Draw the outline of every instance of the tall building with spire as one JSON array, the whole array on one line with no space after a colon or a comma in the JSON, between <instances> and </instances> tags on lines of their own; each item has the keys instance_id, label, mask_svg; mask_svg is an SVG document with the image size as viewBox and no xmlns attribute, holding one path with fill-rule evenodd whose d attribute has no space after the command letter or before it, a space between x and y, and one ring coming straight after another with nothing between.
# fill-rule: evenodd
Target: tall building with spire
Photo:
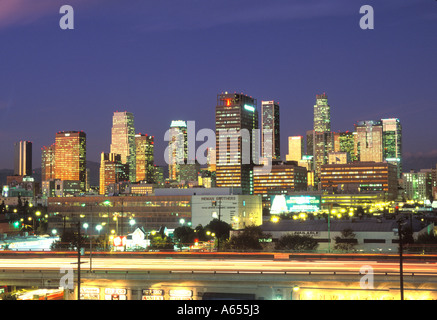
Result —
<instances>
[{"instance_id":1,"label":"tall building with spire","mask_svg":"<svg viewBox=\"0 0 437 320\"><path fill-rule=\"evenodd\" d=\"M134 117L132 113L126 111L122 112L116 111L113 115L113 122L111 134L111 140L110 153L119 154L121 157L121 161L123 164L127 164L128 170L128 177L131 182L136 182L136 151L135 136Z\"/></svg>"},{"instance_id":2,"label":"tall building with spire","mask_svg":"<svg viewBox=\"0 0 437 320\"><path fill-rule=\"evenodd\" d=\"M216 183L217 187L233 187L242 189L243 194L253 194L254 189L253 178L254 165L259 163L259 138L256 133L255 129L259 129L257 104L256 99L246 95L237 93L232 94L225 92L217 96L217 101L215 117L216 131Z\"/></svg>"}]
</instances>

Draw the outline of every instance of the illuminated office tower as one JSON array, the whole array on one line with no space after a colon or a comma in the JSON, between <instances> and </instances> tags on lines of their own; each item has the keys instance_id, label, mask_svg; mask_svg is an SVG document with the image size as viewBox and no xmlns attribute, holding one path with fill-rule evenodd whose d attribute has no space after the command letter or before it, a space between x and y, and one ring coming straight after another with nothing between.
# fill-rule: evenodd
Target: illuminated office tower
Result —
<instances>
[{"instance_id":1,"label":"illuminated office tower","mask_svg":"<svg viewBox=\"0 0 437 320\"><path fill-rule=\"evenodd\" d=\"M132 182L136 182L136 153L135 136L134 117L132 113L124 111L125 112L114 112L113 117L113 124L111 134L111 142L110 153L121 154L121 162L126 165L127 163L129 180Z\"/></svg>"},{"instance_id":2,"label":"illuminated office tower","mask_svg":"<svg viewBox=\"0 0 437 320\"><path fill-rule=\"evenodd\" d=\"M314 106L314 132L331 132L331 117L330 108L327 97L326 93L322 93L324 94L316 95L316 103Z\"/></svg>"},{"instance_id":3,"label":"illuminated office tower","mask_svg":"<svg viewBox=\"0 0 437 320\"><path fill-rule=\"evenodd\" d=\"M304 138L301 136L290 136L288 139L288 153L286 156L286 161L301 161L304 155Z\"/></svg>"},{"instance_id":4,"label":"illuminated office tower","mask_svg":"<svg viewBox=\"0 0 437 320\"><path fill-rule=\"evenodd\" d=\"M187 129L187 125L186 121L180 120L175 120L171 122L169 134L168 158L169 178L170 180L179 181L181 180L181 166L186 165L187 161L188 152Z\"/></svg>"},{"instance_id":5,"label":"illuminated office tower","mask_svg":"<svg viewBox=\"0 0 437 320\"><path fill-rule=\"evenodd\" d=\"M148 183L153 183L154 179L154 136L150 136L146 134L140 134L135 135L136 151L136 181L145 181Z\"/></svg>"},{"instance_id":6,"label":"illuminated office tower","mask_svg":"<svg viewBox=\"0 0 437 320\"><path fill-rule=\"evenodd\" d=\"M217 96L217 101L215 117L216 131L216 187L230 187L241 188L243 194L253 194L253 170L254 164L259 164L259 138L254 129L258 129L258 113L255 99L246 95L237 93L232 94L225 92Z\"/></svg>"},{"instance_id":7,"label":"illuminated office tower","mask_svg":"<svg viewBox=\"0 0 437 320\"><path fill-rule=\"evenodd\" d=\"M331 131L331 123L330 104L329 106L326 93L316 95L316 103L314 106L314 126L312 132L307 132L307 147L313 148L311 150L307 149L307 155L313 155L314 165L314 171L315 185L318 186L320 179L321 166L328 163L328 153L334 150L334 137Z\"/></svg>"},{"instance_id":8,"label":"illuminated office tower","mask_svg":"<svg viewBox=\"0 0 437 320\"><path fill-rule=\"evenodd\" d=\"M53 179L55 179L55 144L52 144L52 145L48 147L46 146L42 147L41 150L41 180L43 181L47 181Z\"/></svg>"},{"instance_id":9,"label":"illuminated office tower","mask_svg":"<svg viewBox=\"0 0 437 320\"><path fill-rule=\"evenodd\" d=\"M115 184L119 182L129 180L125 173L126 171L125 167L126 165L121 163L121 155L112 153L106 153L102 152L101 155L100 169L99 186L99 194L107 194L107 189L110 184Z\"/></svg>"},{"instance_id":10,"label":"illuminated office tower","mask_svg":"<svg viewBox=\"0 0 437 320\"><path fill-rule=\"evenodd\" d=\"M390 119L382 119L383 133L383 156L384 160L397 166L398 176L400 179L402 172L402 127L399 119L392 118Z\"/></svg>"},{"instance_id":11,"label":"illuminated office tower","mask_svg":"<svg viewBox=\"0 0 437 320\"><path fill-rule=\"evenodd\" d=\"M261 106L261 153L263 157L267 157L273 160L280 160L280 121L279 104L274 101L262 101Z\"/></svg>"},{"instance_id":12,"label":"illuminated office tower","mask_svg":"<svg viewBox=\"0 0 437 320\"><path fill-rule=\"evenodd\" d=\"M25 176L32 176L32 142L28 141L19 141L14 144L14 175Z\"/></svg>"},{"instance_id":13,"label":"illuminated office tower","mask_svg":"<svg viewBox=\"0 0 437 320\"><path fill-rule=\"evenodd\" d=\"M356 141L356 132L351 132L348 131L344 132L335 132L333 133L334 139L334 152L347 152L349 155L350 161L358 161L357 157L355 153L356 152L355 148L356 144L355 139Z\"/></svg>"},{"instance_id":14,"label":"illuminated office tower","mask_svg":"<svg viewBox=\"0 0 437 320\"><path fill-rule=\"evenodd\" d=\"M86 184L86 134L82 131L65 131L63 132L57 132L55 140L55 178L64 181L80 181L80 190L85 190Z\"/></svg>"},{"instance_id":15,"label":"illuminated office tower","mask_svg":"<svg viewBox=\"0 0 437 320\"><path fill-rule=\"evenodd\" d=\"M375 162L383 162L383 127L381 121L359 121L356 125L357 141L356 139L357 147L357 154L359 158L359 161L364 162L374 161Z\"/></svg>"}]
</instances>

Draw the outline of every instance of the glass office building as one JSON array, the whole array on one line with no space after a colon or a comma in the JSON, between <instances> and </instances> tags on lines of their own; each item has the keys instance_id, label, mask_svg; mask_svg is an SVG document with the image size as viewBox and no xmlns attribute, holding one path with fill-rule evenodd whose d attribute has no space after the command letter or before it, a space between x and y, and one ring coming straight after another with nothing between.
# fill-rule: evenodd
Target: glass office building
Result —
<instances>
[{"instance_id":1,"label":"glass office building","mask_svg":"<svg viewBox=\"0 0 437 320\"><path fill-rule=\"evenodd\" d=\"M125 112L117 112L119 111L113 113L113 123L111 133L111 140L110 153L119 154L121 155L121 162L128 165L128 175L131 182L136 182L136 153L135 136L134 117L132 113L124 111Z\"/></svg>"},{"instance_id":2,"label":"glass office building","mask_svg":"<svg viewBox=\"0 0 437 320\"><path fill-rule=\"evenodd\" d=\"M55 179L73 181L80 181L80 189L85 191L86 183L86 134L82 131L65 131L56 133L55 142Z\"/></svg>"}]
</instances>

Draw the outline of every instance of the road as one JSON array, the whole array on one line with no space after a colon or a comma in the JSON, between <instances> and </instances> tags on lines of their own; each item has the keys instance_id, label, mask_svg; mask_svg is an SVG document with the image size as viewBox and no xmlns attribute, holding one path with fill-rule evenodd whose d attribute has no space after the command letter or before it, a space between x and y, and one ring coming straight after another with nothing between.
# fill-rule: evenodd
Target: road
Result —
<instances>
[{"instance_id":1,"label":"road","mask_svg":"<svg viewBox=\"0 0 437 320\"><path fill-rule=\"evenodd\" d=\"M209 259L171 259L167 258L157 259L103 258L92 258L92 270L123 271L192 271L241 272L332 272L360 272L361 266L371 266L375 272L386 272L388 273L399 272L399 263L394 262L374 261L337 261L315 260L308 261L296 260L285 261L263 260ZM11 270L58 270L63 267L73 265L76 269L77 259L73 258L60 258L24 258L16 259L12 258L0 259L0 269ZM404 262L403 270L407 273L426 273L437 275L437 263L433 262ZM81 265L83 270L89 269L89 257L81 257Z\"/></svg>"}]
</instances>

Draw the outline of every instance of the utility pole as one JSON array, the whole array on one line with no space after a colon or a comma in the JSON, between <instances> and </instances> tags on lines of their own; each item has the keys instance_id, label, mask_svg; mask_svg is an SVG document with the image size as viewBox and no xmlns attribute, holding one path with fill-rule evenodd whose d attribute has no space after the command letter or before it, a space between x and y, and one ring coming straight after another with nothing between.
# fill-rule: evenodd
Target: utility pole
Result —
<instances>
[{"instance_id":1,"label":"utility pole","mask_svg":"<svg viewBox=\"0 0 437 320\"><path fill-rule=\"evenodd\" d=\"M402 224L403 220L402 218L397 221L398 223L399 244L399 248L400 266L400 299L403 300L404 300L404 293L403 274L403 248L402 229Z\"/></svg>"},{"instance_id":2,"label":"utility pole","mask_svg":"<svg viewBox=\"0 0 437 320\"><path fill-rule=\"evenodd\" d=\"M221 199L217 200L219 201L219 211L218 216L219 226L220 228L221 214ZM218 236L217 251L218 253L220 250L220 236Z\"/></svg>"},{"instance_id":3,"label":"utility pole","mask_svg":"<svg viewBox=\"0 0 437 320\"><path fill-rule=\"evenodd\" d=\"M77 300L80 300L80 273L81 273L80 269L81 261L80 262L81 251L80 236L81 238L80 231L81 228L80 223L80 218L79 221L77 224L78 229L77 242L78 263L77 265L79 266L77 267L78 273L78 287L77 296Z\"/></svg>"}]
</instances>

